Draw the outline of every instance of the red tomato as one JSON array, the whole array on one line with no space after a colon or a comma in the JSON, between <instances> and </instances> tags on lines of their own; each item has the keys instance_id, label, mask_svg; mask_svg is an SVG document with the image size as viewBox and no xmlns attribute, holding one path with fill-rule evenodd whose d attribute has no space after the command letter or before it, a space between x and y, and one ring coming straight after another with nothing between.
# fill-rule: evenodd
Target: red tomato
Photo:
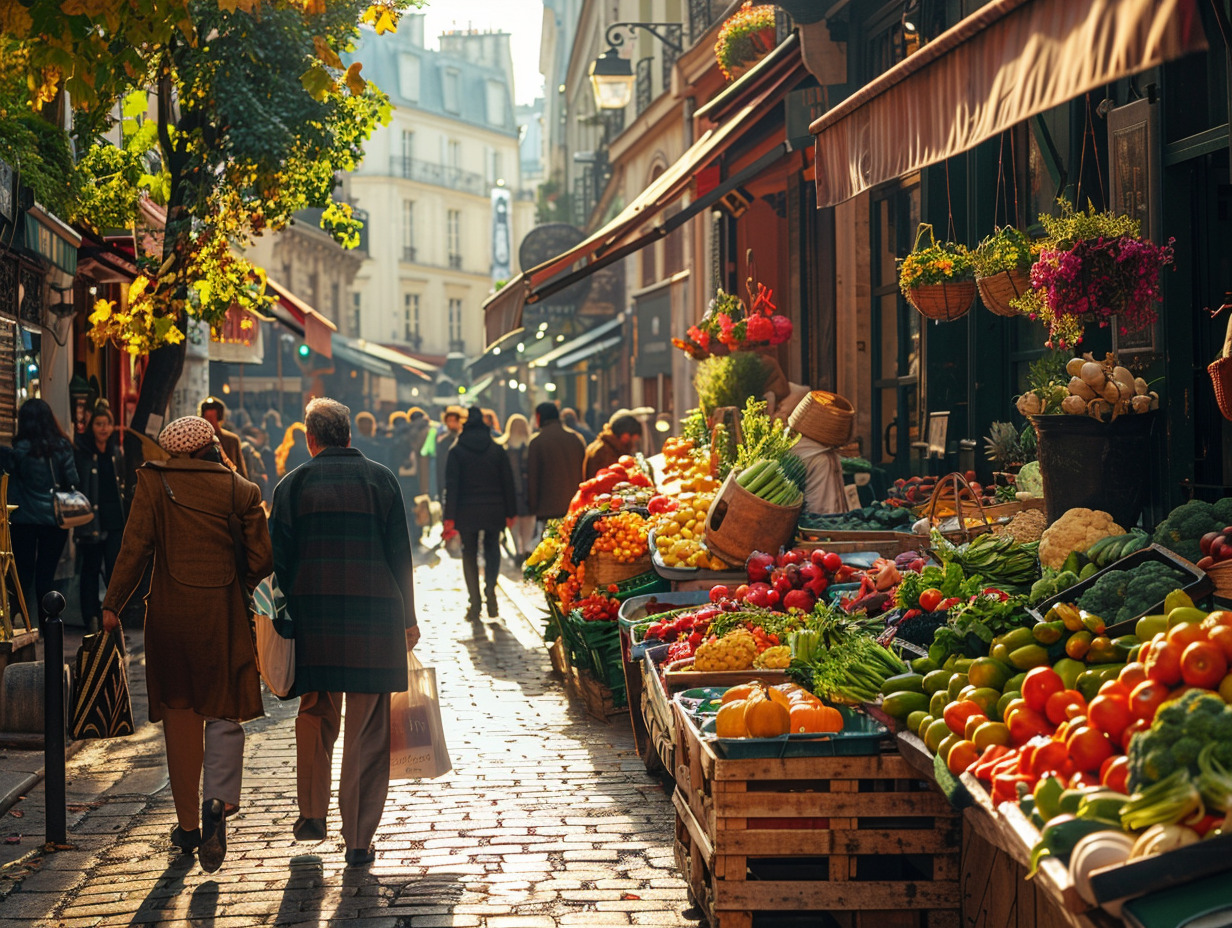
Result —
<instances>
[{"instance_id":1,"label":"red tomato","mask_svg":"<svg viewBox=\"0 0 1232 928\"><path fill-rule=\"evenodd\" d=\"M967 721L973 716L985 716L984 710L976 703L969 700L962 700L948 703L943 710L943 719L951 731L961 736L964 734Z\"/></svg>"},{"instance_id":2,"label":"red tomato","mask_svg":"<svg viewBox=\"0 0 1232 928\"><path fill-rule=\"evenodd\" d=\"M1032 669L1027 673L1022 686L1021 696L1026 702L1028 707L1040 713L1044 712L1050 696L1065 689L1064 681L1051 667L1041 666Z\"/></svg>"},{"instance_id":3,"label":"red tomato","mask_svg":"<svg viewBox=\"0 0 1232 928\"><path fill-rule=\"evenodd\" d=\"M1206 641L1207 633L1200 623L1181 623L1170 628L1167 632L1167 642L1180 645L1183 650L1188 644L1198 641Z\"/></svg>"},{"instance_id":4,"label":"red tomato","mask_svg":"<svg viewBox=\"0 0 1232 928\"><path fill-rule=\"evenodd\" d=\"M711 602L718 602L722 600L730 598L730 592L728 587L720 584L713 587L708 595Z\"/></svg>"},{"instance_id":5,"label":"red tomato","mask_svg":"<svg viewBox=\"0 0 1232 928\"><path fill-rule=\"evenodd\" d=\"M1185 684L1215 690L1228 670L1228 664L1220 647L1207 641L1194 641L1184 648L1181 660L1181 671Z\"/></svg>"},{"instance_id":6,"label":"red tomato","mask_svg":"<svg viewBox=\"0 0 1232 928\"><path fill-rule=\"evenodd\" d=\"M1132 716L1136 719L1143 719L1149 724L1154 718L1159 706L1169 699L1171 695L1168 687L1153 679L1148 679L1136 687L1131 694L1129 705Z\"/></svg>"},{"instance_id":7,"label":"red tomato","mask_svg":"<svg viewBox=\"0 0 1232 928\"><path fill-rule=\"evenodd\" d=\"M1067 788L1072 789L1088 789L1100 785L1097 776L1093 773L1081 771L1077 771L1070 776L1066 784Z\"/></svg>"},{"instance_id":8,"label":"red tomato","mask_svg":"<svg viewBox=\"0 0 1232 928\"><path fill-rule=\"evenodd\" d=\"M828 572L836 572L843 566L841 556L835 552L827 552L823 558L822 565Z\"/></svg>"},{"instance_id":9,"label":"red tomato","mask_svg":"<svg viewBox=\"0 0 1232 928\"><path fill-rule=\"evenodd\" d=\"M1122 754L1109 757L1100 767L1100 783L1106 787L1125 794L1129 793L1127 782L1129 761L1126 755Z\"/></svg>"},{"instance_id":10,"label":"red tomato","mask_svg":"<svg viewBox=\"0 0 1232 928\"><path fill-rule=\"evenodd\" d=\"M1122 697L1128 699L1132 689L1125 686L1118 678L1106 681L1102 683L1098 691L1098 695L1113 695Z\"/></svg>"},{"instance_id":11,"label":"red tomato","mask_svg":"<svg viewBox=\"0 0 1232 928\"><path fill-rule=\"evenodd\" d=\"M1067 747L1063 742L1051 740L1037 748L1031 758L1031 773L1038 778L1063 769L1069 759Z\"/></svg>"},{"instance_id":12,"label":"red tomato","mask_svg":"<svg viewBox=\"0 0 1232 928\"><path fill-rule=\"evenodd\" d=\"M1132 719L1128 699L1120 695L1098 695L1090 704L1088 714L1091 724L1101 732L1116 741Z\"/></svg>"},{"instance_id":13,"label":"red tomato","mask_svg":"<svg viewBox=\"0 0 1232 928\"><path fill-rule=\"evenodd\" d=\"M1145 667L1147 675L1151 680L1169 686L1174 686L1182 680L1181 666L1182 647L1178 642L1168 641L1160 642L1155 640L1149 654L1145 659Z\"/></svg>"},{"instance_id":14,"label":"red tomato","mask_svg":"<svg viewBox=\"0 0 1232 928\"><path fill-rule=\"evenodd\" d=\"M1063 690L1052 694L1048 697L1044 711L1046 716L1051 723L1058 725L1070 718L1085 711L1085 701L1080 692L1076 690Z\"/></svg>"},{"instance_id":15,"label":"red tomato","mask_svg":"<svg viewBox=\"0 0 1232 928\"><path fill-rule=\"evenodd\" d=\"M937 607L944 597L941 591L935 588L931 588L923 590L919 597L919 607L926 613L931 613L935 611Z\"/></svg>"},{"instance_id":16,"label":"red tomato","mask_svg":"<svg viewBox=\"0 0 1232 928\"><path fill-rule=\"evenodd\" d=\"M1025 706L1012 712L1007 712L1006 723L1010 729L1011 741L1016 744L1022 744L1036 735L1049 735L1052 731L1052 727L1041 713Z\"/></svg>"},{"instance_id":17,"label":"red tomato","mask_svg":"<svg viewBox=\"0 0 1232 928\"><path fill-rule=\"evenodd\" d=\"M1080 771L1093 772L1098 770L1104 761L1115 753L1113 746L1106 736L1093 727L1081 726L1070 731L1066 744L1069 750L1070 759Z\"/></svg>"},{"instance_id":18,"label":"red tomato","mask_svg":"<svg viewBox=\"0 0 1232 928\"><path fill-rule=\"evenodd\" d=\"M1208 641L1217 646L1221 651L1226 661L1232 662L1232 626L1224 625L1218 625L1209 629L1208 634ZM1228 613L1219 613L1222 615Z\"/></svg>"},{"instance_id":19,"label":"red tomato","mask_svg":"<svg viewBox=\"0 0 1232 928\"><path fill-rule=\"evenodd\" d=\"M1120 744L1123 751L1128 752L1133 735L1150 727L1150 722L1143 719L1133 719L1122 732L1119 739Z\"/></svg>"},{"instance_id":20,"label":"red tomato","mask_svg":"<svg viewBox=\"0 0 1232 928\"><path fill-rule=\"evenodd\" d=\"M1131 693L1135 686L1147 679L1145 665L1140 661L1136 661L1125 665L1118 675L1117 680L1125 686L1127 693Z\"/></svg>"}]
</instances>

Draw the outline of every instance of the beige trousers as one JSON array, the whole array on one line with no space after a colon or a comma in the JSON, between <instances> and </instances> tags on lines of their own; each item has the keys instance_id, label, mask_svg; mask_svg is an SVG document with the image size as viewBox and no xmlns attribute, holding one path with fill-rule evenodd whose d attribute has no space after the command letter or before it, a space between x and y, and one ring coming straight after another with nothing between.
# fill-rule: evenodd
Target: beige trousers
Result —
<instances>
[{"instance_id":1,"label":"beige trousers","mask_svg":"<svg viewBox=\"0 0 1232 928\"><path fill-rule=\"evenodd\" d=\"M297 765L297 787L300 816L326 819L330 802L333 747L339 731L345 698L347 724L344 739L339 792L339 808L342 821L342 833L347 849L366 849L371 845L384 808L389 786L390 730L390 694L315 692L302 695L296 725Z\"/></svg>"},{"instance_id":2,"label":"beige trousers","mask_svg":"<svg viewBox=\"0 0 1232 928\"><path fill-rule=\"evenodd\" d=\"M198 812L202 800L221 799L226 805L237 806L240 802L245 734L240 724L229 720L206 718L189 709L173 709L164 705L162 709L169 778L179 825L190 832L198 827Z\"/></svg>"}]
</instances>

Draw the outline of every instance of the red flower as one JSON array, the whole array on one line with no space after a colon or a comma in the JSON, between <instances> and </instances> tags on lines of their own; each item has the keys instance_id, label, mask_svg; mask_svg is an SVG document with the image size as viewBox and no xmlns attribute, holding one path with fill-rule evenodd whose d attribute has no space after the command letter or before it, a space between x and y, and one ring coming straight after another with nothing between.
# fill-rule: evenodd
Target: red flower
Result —
<instances>
[{"instance_id":1,"label":"red flower","mask_svg":"<svg viewBox=\"0 0 1232 928\"><path fill-rule=\"evenodd\" d=\"M774 331L774 335L771 339L771 344L776 345L784 343L790 339L794 330L793 325L788 317L780 315L774 315L771 320Z\"/></svg>"},{"instance_id":2,"label":"red flower","mask_svg":"<svg viewBox=\"0 0 1232 928\"><path fill-rule=\"evenodd\" d=\"M752 342L768 342L775 336L775 326L769 317L759 314L752 315L746 320L747 326L747 339Z\"/></svg>"}]
</instances>

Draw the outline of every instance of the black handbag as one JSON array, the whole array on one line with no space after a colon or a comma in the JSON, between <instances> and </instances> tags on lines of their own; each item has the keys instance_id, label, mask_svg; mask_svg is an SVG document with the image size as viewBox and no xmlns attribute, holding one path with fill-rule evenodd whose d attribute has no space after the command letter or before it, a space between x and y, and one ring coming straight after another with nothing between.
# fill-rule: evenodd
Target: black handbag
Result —
<instances>
[{"instance_id":1,"label":"black handbag","mask_svg":"<svg viewBox=\"0 0 1232 928\"><path fill-rule=\"evenodd\" d=\"M120 628L110 632L102 631L84 636L82 645L78 651L74 668L75 692L70 733L74 739L109 738L131 735L135 730Z\"/></svg>"}]
</instances>

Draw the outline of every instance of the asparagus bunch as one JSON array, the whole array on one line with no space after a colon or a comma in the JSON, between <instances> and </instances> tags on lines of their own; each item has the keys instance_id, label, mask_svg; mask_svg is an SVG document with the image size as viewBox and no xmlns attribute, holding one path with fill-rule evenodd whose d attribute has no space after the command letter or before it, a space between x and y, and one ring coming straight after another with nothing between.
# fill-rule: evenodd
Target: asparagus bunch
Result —
<instances>
[{"instance_id":1,"label":"asparagus bunch","mask_svg":"<svg viewBox=\"0 0 1232 928\"><path fill-rule=\"evenodd\" d=\"M801 491L796 484L784 471L780 462L769 460L762 460L739 472L735 481L745 490L773 504L783 506L793 506L799 503L802 497Z\"/></svg>"}]
</instances>

